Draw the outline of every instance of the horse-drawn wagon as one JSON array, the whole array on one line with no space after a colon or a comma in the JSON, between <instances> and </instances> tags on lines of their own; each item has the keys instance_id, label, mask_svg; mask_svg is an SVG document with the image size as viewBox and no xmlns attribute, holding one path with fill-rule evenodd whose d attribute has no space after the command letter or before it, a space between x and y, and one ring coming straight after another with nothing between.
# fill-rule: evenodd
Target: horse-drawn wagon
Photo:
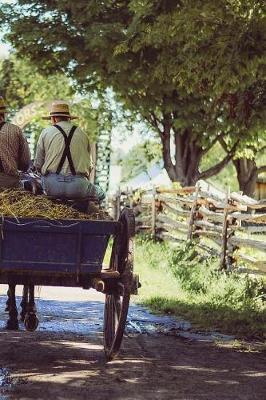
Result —
<instances>
[{"instance_id":1,"label":"horse-drawn wagon","mask_svg":"<svg viewBox=\"0 0 266 400\"><path fill-rule=\"evenodd\" d=\"M133 238L135 231L134 215L130 209L124 207L118 221L102 220L51 220L32 218L20 218L2 217L0 237L0 284L9 284L9 297L7 309L9 313L7 327L11 329L17 329L17 312L15 294L15 287L19 284L24 285L21 318L24 322L26 329L32 331L38 327L38 321L34 300L34 285L53 286L80 287L86 289L93 288L105 294L104 325L104 348L107 359L112 359L119 350L121 344L126 323L130 294L137 294L138 284L138 277L133 274ZM111 249L110 263L106 268L103 264L104 257L111 237L113 239Z\"/></svg>"}]
</instances>

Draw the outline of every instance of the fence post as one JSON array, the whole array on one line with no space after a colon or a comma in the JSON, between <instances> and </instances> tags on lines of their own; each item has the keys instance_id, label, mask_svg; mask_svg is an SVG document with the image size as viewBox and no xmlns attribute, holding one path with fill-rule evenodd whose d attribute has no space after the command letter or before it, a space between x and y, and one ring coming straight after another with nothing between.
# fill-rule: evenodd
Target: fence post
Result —
<instances>
[{"instance_id":1,"label":"fence post","mask_svg":"<svg viewBox=\"0 0 266 400\"><path fill-rule=\"evenodd\" d=\"M193 228L195 217L196 212L197 208L197 203L199 192L200 187L199 184L196 184L196 187L195 198L191 208L190 218L188 228L187 240L191 241L193 238Z\"/></svg>"},{"instance_id":2,"label":"fence post","mask_svg":"<svg viewBox=\"0 0 266 400\"><path fill-rule=\"evenodd\" d=\"M220 270L225 270L227 269L226 256L227 251L228 233L228 226L229 222L228 219L228 215L229 207L228 207L230 195L230 189L229 187L226 194L224 212L223 219L222 238L222 245L220 259Z\"/></svg>"},{"instance_id":3,"label":"fence post","mask_svg":"<svg viewBox=\"0 0 266 400\"><path fill-rule=\"evenodd\" d=\"M151 218L151 228L152 238L155 239L156 237L156 192L157 194L156 189L157 188L153 187L152 197L152 201Z\"/></svg>"}]
</instances>

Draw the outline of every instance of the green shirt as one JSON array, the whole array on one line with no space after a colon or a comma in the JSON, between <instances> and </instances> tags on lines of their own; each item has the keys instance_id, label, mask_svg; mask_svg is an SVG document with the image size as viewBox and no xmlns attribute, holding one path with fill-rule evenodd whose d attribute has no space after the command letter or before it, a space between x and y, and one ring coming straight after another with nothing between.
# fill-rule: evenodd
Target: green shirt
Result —
<instances>
[{"instance_id":1,"label":"green shirt","mask_svg":"<svg viewBox=\"0 0 266 400\"><path fill-rule=\"evenodd\" d=\"M65 143L63 135L57 128L52 125L42 131L37 144L36 155L34 164L37 170L41 172L42 176L50 172L55 173L59 164L65 147ZM70 150L74 166L76 173L89 175L92 168L92 164L89 140L86 134L78 127L76 128L70 144ZM57 123L57 125L61 126L67 135L68 135L74 123L67 121L62 121ZM60 173L64 175L71 175L68 159L66 158Z\"/></svg>"}]
</instances>

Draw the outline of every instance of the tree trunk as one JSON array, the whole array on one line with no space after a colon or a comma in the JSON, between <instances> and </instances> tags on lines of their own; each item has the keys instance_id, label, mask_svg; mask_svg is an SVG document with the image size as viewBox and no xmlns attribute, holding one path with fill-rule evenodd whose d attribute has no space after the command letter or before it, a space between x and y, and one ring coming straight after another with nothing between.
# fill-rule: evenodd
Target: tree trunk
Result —
<instances>
[{"instance_id":1,"label":"tree trunk","mask_svg":"<svg viewBox=\"0 0 266 400\"><path fill-rule=\"evenodd\" d=\"M180 182L184 186L190 186L195 185L199 177L199 167L203 152L201 147L199 147L192 135L191 130L186 129L182 132L174 130L175 154L175 170Z\"/></svg>"},{"instance_id":2,"label":"tree trunk","mask_svg":"<svg viewBox=\"0 0 266 400\"><path fill-rule=\"evenodd\" d=\"M237 177L239 185L240 190L246 195L252 197L254 196L257 177L258 175L258 169L255 160L252 160L243 158L241 159L233 160L233 162L237 172Z\"/></svg>"},{"instance_id":3,"label":"tree trunk","mask_svg":"<svg viewBox=\"0 0 266 400\"><path fill-rule=\"evenodd\" d=\"M160 133L160 136L162 144L162 153L164 165L164 167L166 170L171 181L176 182L174 181L179 181L179 177L177 176L171 156L171 126L168 122L164 124L164 129L162 133Z\"/></svg>"},{"instance_id":4,"label":"tree trunk","mask_svg":"<svg viewBox=\"0 0 266 400\"><path fill-rule=\"evenodd\" d=\"M151 113L151 118L148 120L157 130L161 139L162 145L162 153L164 165L170 179L174 182L178 182L183 186L194 186L199 179L206 179L219 173L233 157L237 146L237 142L224 158L206 171L200 171L199 169L201 160L206 151L198 142L193 134L192 129L187 128L182 131L174 128L173 126L174 118L165 114L163 120L157 119L155 115ZM208 150L214 145L216 141L213 141ZM171 145L174 145L174 151L171 151ZM173 135L173 144L171 141L171 135Z\"/></svg>"},{"instance_id":5,"label":"tree trunk","mask_svg":"<svg viewBox=\"0 0 266 400\"><path fill-rule=\"evenodd\" d=\"M162 143L163 151L162 151L164 166L171 180L175 182L179 182L183 186L189 186L193 185L197 182L199 175L199 166L202 155L202 151L201 149L192 138L191 132L187 129L182 132L178 131L174 131L174 143L175 149L174 154L175 158L174 162L172 161L171 146L171 126L169 123L165 123L163 133L160 135Z\"/></svg>"}]
</instances>

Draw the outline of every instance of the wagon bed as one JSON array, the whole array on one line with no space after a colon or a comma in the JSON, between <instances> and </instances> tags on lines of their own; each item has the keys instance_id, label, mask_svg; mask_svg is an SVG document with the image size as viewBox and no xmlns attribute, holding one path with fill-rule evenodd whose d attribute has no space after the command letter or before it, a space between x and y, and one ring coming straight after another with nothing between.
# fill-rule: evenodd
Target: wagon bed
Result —
<instances>
[{"instance_id":1,"label":"wagon bed","mask_svg":"<svg viewBox=\"0 0 266 400\"><path fill-rule=\"evenodd\" d=\"M108 359L112 359L119 350L125 326L129 303L130 294L137 294L138 282L138 277L133 274L133 244L132 239L135 232L134 216L131 209L126 208L122 211L118 221L87 220L48 220L33 218L18 218L2 217L0 237L0 283L12 285L32 285L80 287L86 289L93 288L106 294L104 318L104 340L105 352ZM104 266L103 261L110 238L113 238L111 255L109 265ZM25 327L32 331L31 326Z\"/></svg>"}]
</instances>

